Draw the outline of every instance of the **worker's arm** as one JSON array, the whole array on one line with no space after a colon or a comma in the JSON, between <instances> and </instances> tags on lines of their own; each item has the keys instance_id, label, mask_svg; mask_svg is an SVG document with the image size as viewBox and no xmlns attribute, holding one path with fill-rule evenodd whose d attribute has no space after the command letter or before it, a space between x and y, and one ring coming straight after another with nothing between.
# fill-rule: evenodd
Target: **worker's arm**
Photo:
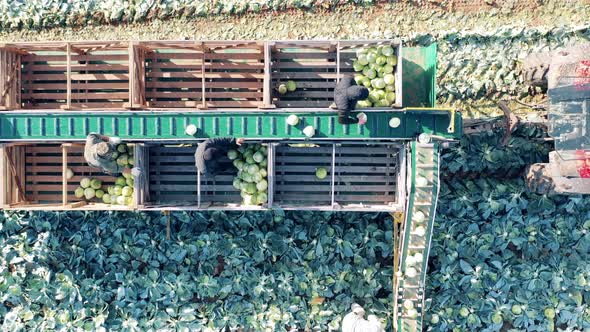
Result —
<instances>
[{"instance_id":1,"label":"worker's arm","mask_svg":"<svg viewBox=\"0 0 590 332\"><path fill-rule=\"evenodd\" d=\"M96 133L90 133L87 137L87 143L94 144L102 142L108 142L112 144L120 144L121 140L117 137L108 137L108 136Z\"/></svg>"},{"instance_id":2,"label":"worker's arm","mask_svg":"<svg viewBox=\"0 0 590 332\"><path fill-rule=\"evenodd\" d=\"M214 138L209 140L209 145L214 146L218 148L223 148L227 149L236 148L244 143L244 138L240 138L236 139L231 137L223 137L221 138Z\"/></svg>"}]
</instances>

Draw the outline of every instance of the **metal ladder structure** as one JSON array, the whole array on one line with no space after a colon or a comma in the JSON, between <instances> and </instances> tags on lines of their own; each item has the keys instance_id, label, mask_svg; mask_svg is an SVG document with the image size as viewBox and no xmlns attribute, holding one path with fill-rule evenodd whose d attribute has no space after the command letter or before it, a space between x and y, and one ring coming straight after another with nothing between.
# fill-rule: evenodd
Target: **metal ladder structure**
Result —
<instances>
[{"instance_id":1,"label":"metal ladder structure","mask_svg":"<svg viewBox=\"0 0 590 332\"><path fill-rule=\"evenodd\" d=\"M439 166L440 162L439 143L423 144L415 141L410 144L410 154L408 172L408 193L405 218L401 228L397 262L395 262L394 289L394 332L417 332L422 331L422 323L424 312L425 283L429 253L440 185L439 180Z\"/></svg>"}]
</instances>

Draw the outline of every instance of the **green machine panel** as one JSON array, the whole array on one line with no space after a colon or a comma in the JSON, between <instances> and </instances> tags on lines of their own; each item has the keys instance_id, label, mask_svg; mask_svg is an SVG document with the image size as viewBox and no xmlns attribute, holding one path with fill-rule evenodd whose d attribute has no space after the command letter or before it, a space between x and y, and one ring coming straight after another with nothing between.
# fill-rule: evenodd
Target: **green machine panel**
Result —
<instances>
[{"instance_id":1,"label":"green machine panel","mask_svg":"<svg viewBox=\"0 0 590 332\"><path fill-rule=\"evenodd\" d=\"M132 141L167 140L193 140L201 138L230 136L254 139L306 139L302 129L309 124L315 128L316 133L313 139L372 139L376 140L399 139L411 139L424 132L446 139L460 139L462 128L462 121L460 113L450 110L440 109L366 110L368 120L365 125L338 125L336 112L323 109L282 109L269 111L255 110L235 110L229 111L215 110L188 112L157 111L79 112L68 111L54 112L0 112L0 141L83 141L89 132L98 132L111 136L116 136ZM298 115L300 119L298 126L289 126L286 122L287 117L292 114ZM190 124L195 125L198 129L195 135L185 134L185 128ZM390 126L390 120L394 117L400 118L399 125L395 128Z\"/></svg>"}]
</instances>

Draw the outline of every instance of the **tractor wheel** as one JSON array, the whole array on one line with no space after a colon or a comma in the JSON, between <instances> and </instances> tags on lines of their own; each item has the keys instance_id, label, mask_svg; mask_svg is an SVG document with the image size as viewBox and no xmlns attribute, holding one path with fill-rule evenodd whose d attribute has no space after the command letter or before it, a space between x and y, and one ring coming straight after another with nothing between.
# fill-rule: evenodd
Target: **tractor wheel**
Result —
<instances>
[{"instance_id":1,"label":"tractor wheel","mask_svg":"<svg viewBox=\"0 0 590 332\"><path fill-rule=\"evenodd\" d=\"M549 164L533 164L527 169L526 176L526 181L528 189L532 192L539 194L548 194L554 192L555 185L551 176L549 168Z\"/></svg>"}]
</instances>

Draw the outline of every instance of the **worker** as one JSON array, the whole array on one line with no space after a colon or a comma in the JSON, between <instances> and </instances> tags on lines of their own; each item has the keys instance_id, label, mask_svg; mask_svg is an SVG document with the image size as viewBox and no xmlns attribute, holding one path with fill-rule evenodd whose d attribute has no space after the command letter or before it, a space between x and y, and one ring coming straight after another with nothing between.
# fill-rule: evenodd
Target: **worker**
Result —
<instances>
[{"instance_id":1,"label":"worker","mask_svg":"<svg viewBox=\"0 0 590 332\"><path fill-rule=\"evenodd\" d=\"M344 317L342 321L342 332L385 332L381 320L377 317L373 315L369 315L366 320L364 317L366 311L361 306L354 302L351 307L351 312Z\"/></svg>"},{"instance_id":2,"label":"worker","mask_svg":"<svg viewBox=\"0 0 590 332\"><path fill-rule=\"evenodd\" d=\"M358 86L352 76L344 76L336 86L334 92L334 99L338 113L338 122L341 124L350 124L359 123L359 119L355 117L350 117L350 112L355 109L357 102L368 98L369 92L367 88L363 86Z\"/></svg>"},{"instance_id":3,"label":"worker","mask_svg":"<svg viewBox=\"0 0 590 332\"><path fill-rule=\"evenodd\" d=\"M237 139L229 137L224 138L218 138L208 139L198 145L195 154L195 163L198 170L201 174L208 176L214 176L221 173L233 170L234 168L232 161L227 156L227 152L231 149L236 149L243 144L244 140L242 137Z\"/></svg>"},{"instance_id":4,"label":"worker","mask_svg":"<svg viewBox=\"0 0 590 332\"><path fill-rule=\"evenodd\" d=\"M84 153L84 157L89 166L102 169L101 170L105 173L112 175L116 175L122 173L126 174L130 173L135 176L139 176L139 168L135 168L131 169L118 165L116 159L118 154L117 151L117 145L121 143L120 137L109 137L96 133L91 133L87 136Z\"/></svg>"}]
</instances>

